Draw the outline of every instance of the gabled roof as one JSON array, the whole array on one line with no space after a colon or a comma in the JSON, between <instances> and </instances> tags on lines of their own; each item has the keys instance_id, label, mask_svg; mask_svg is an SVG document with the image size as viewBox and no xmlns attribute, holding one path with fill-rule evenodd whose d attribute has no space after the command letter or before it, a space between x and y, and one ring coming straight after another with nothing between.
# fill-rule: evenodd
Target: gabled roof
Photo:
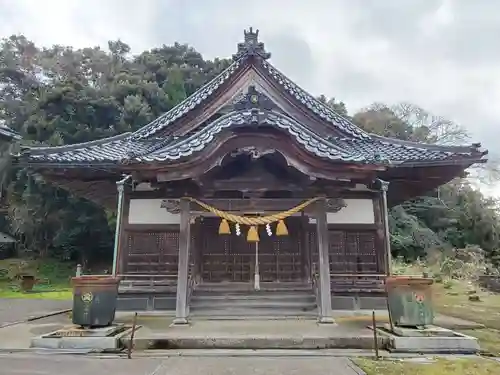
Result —
<instances>
[{"instance_id":1,"label":"gabled roof","mask_svg":"<svg viewBox=\"0 0 500 375\"><path fill-rule=\"evenodd\" d=\"M21 138L20 134L15 131L2 123L1 121L0 124L0 138L2 138L6 140L10 140L14 139L16 140L20 140Z\"/></svg>"},{"instance_id":2,"label":"gabled roof","mask_svg":"<svg viewBox=\"0 0 500 375\"><path fill-rule=\"evenodd\" d=\"M308 109L347 135L359 138L369 139L369 135L349 120L334 111L331 107L320 101L293 82L266 60L272 56L265 51L263 43L258 42L258 29L254 33L251 27L249 32L245 31L245 42L238 45L238 53L233 56L234 62L215 78L203 86L196 92L172 109L149 124L138 130L134 134L134 138L143 139L162 131L175 121L203 104L213 96L217 94L217 90L233 77L239 70L248 64L252 64L268 73L269 77L276 83ZM256 59L251 59L252 56L260 56Z\"/></svg>"},{"instance_id":3,"label":"gabled roof","mask_svg":"<svg viewBox=\"0 0 500 375\"><path fill-rule=\"evenodd\" d=\"M243 58L242 58L234 62L216 77L203 86L190 96L173 108L164 114L135 132L132 138L137 139L145 139L163 130L175 121L206 102L223 84L231 78L238 69L242 66Z\"/></svg>"},{"instance_id":4,"label":"gabled roof","mask_svg":"<svg viewBox=\"0 0 500 375\"><path fill-rule=\"evenodd\" d=\"M9 243L15 243L16 241L16 239L8 234L1 232L0 233L0 243L4 244Z\"/></svg>"},{"instance_id":5,"label":"gabled roof","mask_svg":"<svg viewBox=\"0 0 500 375\"><path fill-rule=\"evenodd\" d=\"M133 133L127 133L96 141L66 146L55 147L31 148L28 155L22 158L30 163L76 164L80 165L100 163L139 162L168 162L190 156L201 151L220 133L227 129L247 124L258 126L271 126L285 131L307 150L318 157L340 162L400 165L407 163L456 163L461 160L466 164L480 161L485 154L478 145L455 147L428 145L386 138L367 133L301 88L270 64L267 60L271 55L265 51L264 44L258 41L258 31L251 30L245 33L245 42L238 45L238 52L233 57L234 61L230 66L188 98L160 117ZM258 105L259 101L267 103L271 100L251 87L253 94L248 93L242 98L248 102L244 107L234 106L233 111L221 117L190 135L179 137L161 135L179 119L200 108L227 88L226 83L250 65L263 72L274 84L282 89L313 115L318 117L335 129L335 135L325 139L308 128L307 124L302 124L272 106L264 108ZM260 98L253 105L250 101L252 95Z\"/></svg>"},{"instance_id":6,"label":"gabled roof","mask_svg":"<svg viewBox=\"0 0 500 375\"><path fill-rule=\"evenodd\" d=\"M351 137L332 137L324 139L303 125L279 111L247 110L233 111L221 117L192 135L181 137L168 137L160 141L155 139L137 140L131 132L111 138L76 145L31 149L29 158L33 162L47 162L82 165L99 162L106 163L114 163L126 160L130 162L169 162L190 156L205 149L217 135L227 129L240 127L251 122L254 126L271 126L285 131L308 151L318 157L340 162L382 164L396 165L419 162L444 162L462 159L473 160L480 159L484 153L479 150L479 145L467 147L458 147L426 145L394 140L372 135L370 139L362 139Z\"/></svg>"}]
</instances>

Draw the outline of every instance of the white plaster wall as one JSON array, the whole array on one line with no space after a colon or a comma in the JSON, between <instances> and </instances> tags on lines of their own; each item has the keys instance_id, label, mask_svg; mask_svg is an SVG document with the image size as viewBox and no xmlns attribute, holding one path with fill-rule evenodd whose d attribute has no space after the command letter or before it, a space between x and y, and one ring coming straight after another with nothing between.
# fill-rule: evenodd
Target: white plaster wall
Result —
<instances>
[{"instance_id":1,"label":"white plaster wall","mask_svg":"<svg viewBox=\"0 0 500 375\"><path fill-rule=\"evenodd\" d=\"M161 208L162 199L131 199L130 202L128 220L129 224L180 224L180 214L170 214L165 208Z\"/></svg>"},{"instance_id":2,"label":"white plaster wall","mask_svg":"<svg viewBox=\"0 0 500 375\"><path fill-rule=\"evenodd\" d=\"M333 213L327 213L327 224L375 224L375 219L372 199L344 199L346 207L342 208L339 212Z\"/></svg>"}]
</instances>

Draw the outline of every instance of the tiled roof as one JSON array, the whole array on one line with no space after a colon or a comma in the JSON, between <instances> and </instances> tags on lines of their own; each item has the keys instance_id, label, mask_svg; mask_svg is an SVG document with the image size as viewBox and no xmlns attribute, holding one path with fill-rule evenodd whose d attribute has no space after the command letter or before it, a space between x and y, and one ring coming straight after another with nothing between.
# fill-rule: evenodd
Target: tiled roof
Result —
<instances>
[{"instance_id":1,"label":"tiled roof","mask_svg":"<svg viewBox=\"0 0 500 375\"><path fill-rule=\"evenodd\" d=\"M131 133L112 138L70 146L32 149L28 159L33 162L81 163L112 162L135 162L172 161L187 157L203 150L220 133L229 128L252 124L252 126L272 126L287 132L308 151L316 156L334 161L357 163L390 164L395 165L408 162L429 161L442 161L460 158L481 158L481 153L474 147L454 147L423 145L417 143L394 141L383 137L371 136L367 139L340 137L332 137L324 139L293 119L277 111L243 110L232 112L218 119L198 132L189 136L164 140L161 145L158 140L136 140Z\"/></svg>"},{"instance_id":2,"label":"tiled roof","mask_svg":"<svg viewBox=\"0 0 500 375\"><path fill-rule=\"evenodd\" d=\"M117 162L128 158L131 153L140 153L145 151L149 145L141 142L133 142L131 139L131 133L125 133L125 134L90 142L81 143L72 145L53 147L34 147L27 150L27 156L29 161L36 162L73 163L106 162Z\"/></svg>"},{"instance_id":3,"label":"tiled roof","mask_svg":"<svg viewBox=\"0 0 500 375\"><path fill-rule=\"evenodd\" d=\"M169 111L164 114L135 132L132 138L139 139L143 139L161 131L176 120L189 112L202 103L207 99L211 97L213 93L235 73L241 65L244 59L243 58L234 62L214 79L210 81L190 96Z\"/></svg>"},{"instance_id":4,"label":"tiled roof","mask_svg":"<svg viewBox=\"0 0 500 375\"><path fill-rule=\"evenodd\" d=\"M14 139L18 140L22 138L21 137L17 132L3 124L0 123L0 136L9 140Z\"/></svg>"},{"instance_id":5,"label":"tiled roof","mask_svg":"<svg viewBox=\"0 0 500 375\"><path fill-rule=\"evenodd\" d=\"M358 127L351 121L336 113L332 108L316 99L306 91L297 85L278 70L267 61L263 60L260 62L262 66L278 84L310 110L321 117L323 119L330 123L347 135L357 138L368 139L370 138L369 134Z\"/></svg>"},{"instance_id":6,"label":"tiled roof","mask_svg":"<svg viewBox=\"0 0 500 375\"><path fill-rule=\"evenodd\" d=\"M189 156L202 150L221 132L226 128L235 127L251 123L257 125L268 125L285 130L308 151L319 157L336 161L362 163L399 164L407 162L426 161L442 161L459 157L468 157L481 156L475 147L452 147L429 145L424 145L408 142L392 142L382 137L371 137L367 139L332 137L328 139L324 139L293 119L281 113L272 111L249 111L233 112L220 118L199 132L188 137L174 142L149 154L134 159L145 162L174 160Z\"/></svg>"},{"instance_id":7,"label":"tiled roof","mask_svg":"<svg viewBox=\"0 0 500 375\"><path fill-rule=\"evenodd\" d=\"M359 138L368 139L369 135L364 131L358 127L350 120L337 113L330 107L315 98L305 90L301 88L277 69L264 58L260 58L250 59L250 52L246 53L241 52L235 55L237 58L233 63L215 78L203 86L196 92L172 109L134 133L133 137L137 139L144 139L158 133L163 130L175 121L205 102L209 98L242 67L248 64L257 64L268 74L269 78L273 80L280 86L306 107L339 130L349 136ZM260 56L262 54L255 52L253 49L252 52Z\"/></svg>"},{"instance_id":8,"label":"tiled roof","mask_svg":"<svg viewBox=\"0 0 500 375\"><path fill-rule=\"evenodd\" d=\"M21 158L28 162L75 164L131 162L170 161L189 156L204 149L217 134L230 127L242 125L269 125L286 131L309 152L319 157L337 161L364 163L386 163L397 164L421 161L442 161L457 159L480 160L483 154L478 150L479 146L467 147L450 147L425 145L380 137L366 132L302 89L271 65L267 60L270 55L265 50L263 43L258 42L258 31L250 30L245 36L245 42L238 45L238 52L230 66L188 98L166 113L135 132L91 142L59 147L32 148ZM176 138L161 135L165 129L183 116L201 106L223 89L223 85L249 64L253 64L271 80L310 111L338 130L338 136L325 139L315 134L306 126L285 115L272 110L271 107L261 106L256 112L234 107L234 111L214 121L193 135ZM0 126L0 136L8 133L8 128Z\"/></svg>"}]
</instances>

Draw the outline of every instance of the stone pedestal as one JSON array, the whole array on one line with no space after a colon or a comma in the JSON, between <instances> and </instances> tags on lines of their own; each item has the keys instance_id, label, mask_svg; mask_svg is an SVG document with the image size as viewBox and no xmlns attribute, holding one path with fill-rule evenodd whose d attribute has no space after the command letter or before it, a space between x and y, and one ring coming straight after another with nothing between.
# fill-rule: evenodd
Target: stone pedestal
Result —
<instances>
[{"instance_id":1,"label":"stone pedestal","mask_svg":"<svg viewBox=\"0 0 500 375\"><path fill-rule=\"evenodd\" d=\"M435 326L429 326L422 329L399 327L394 327L391 332L391 326L387 325L382 328L377 329L379 334L389 337L389 351L403 353L426 353L459 354L475 354L479 352L480 348L478 341L476 338L458 333L447 329Z\"/></svg>"},{"instance_id":2,"label":"stone pedestal","mask_svg":"<svg viewBox=\"0 0 500 375\"><path fill-rule=\"evenodd\" d=\"M113 325L108 327L90 329L82 328L76 326L63 329L40 336L31 339L31 347L45 349L85 350L94 351L114 351L122 349L121 339L131 333L131 327L122 325ZM140 328L139 325L136 330Z\"/></svg>"}]
</instances>

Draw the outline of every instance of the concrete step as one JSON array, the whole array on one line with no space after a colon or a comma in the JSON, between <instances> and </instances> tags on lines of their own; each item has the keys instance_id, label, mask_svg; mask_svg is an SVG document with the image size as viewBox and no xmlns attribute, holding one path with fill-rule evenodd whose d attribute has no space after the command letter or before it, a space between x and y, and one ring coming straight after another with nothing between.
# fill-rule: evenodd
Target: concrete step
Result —
<instances>
[{"instance_id":1,"label":"concrete step","mask_svg":"<svg viewBox=\"0 0 500 375\"><path fill-rule=\"evenodd\" d=\"M313 290L312 286L310 284L300 283L261 283L259 292L255 290L253 284L245 283L240 283L236 284L230 283L209 283L211 284L202 283L195 286L195 290L199 292L207 292L216 293L220 292L231 293L252 293L275 292L309 292Z\"/></svg>"},{"instance_id":2,"label":"concrete step","mask_svg":"<svg viewBox=\"0 0 500 375\"><path fill-rule=\"evenodd\" d=\"M149 337L139 335L134 338L134 347L137 351L136 355L140 355L140 351L145 350L150 350L154 351L163 350L169 350L169 354L181 349L207 349L216 351L218 349L231 349L240 351L243 350L251 350L276 349L287 350L288 354L299 352L300 349L305 350L314 350L315 355L321 349L330 349L373 350L374 342L373 335L365 334L359 336L350 332L346 332L335 336L315 337L295 337L292 333L283 338L283 335L259 336L246 335L226 337L212 337L209 339L197 337L181 337L169 335L161 335L157 333ZM389 342L388 338L378 336L378 345L381 350L386 349ZM129 336L121 340L122 344L128 348L130 340ZM274 353L274 357L283 355ZM218 356L224 355L220 352L217 352ZM347 355L345 351L343 355Z\"/></svg>"},{"instance_id":3,"label":"concrete step","mask_svg":"<svg viewBox=\"0 0 500 375\"><path fill-rule=\"evenodd\" d=\"M204 301L214 303L218 303L222 301L292 301L300 301L304 303L311 303L316 301L316 297L312 294L308 293L301 294L297 293L291 294L270 294L266 293L262 294L251 294L247 295L237 294L200 294L195 292L191 297L191 301Z\"/></svg>"},{"instance_id":4,"label":"concrete step","mask_svg":"<svg viewBox=\"0 0 500 375\"><path fill-rule=\"evenodd\" d=\"M224 320L238 318L238 317L242 319L249 318L255 319L256 318L263 318L278 317L282 318L289 317L302 317L306 316L311 317L317 317L317 313L316 309L309 311L303 311L296 309L282 309L277 310L273 308L259 308L251 309L235 307L232 307L221 309L214 308L197 310L190 307L190 316L195 317L199 317L210 318L210 320Z\"/></svg>"},{"instance_id":5,"label":"concrete step","mask_svg":"<svg viewBox=\"0 0 500 375\"><path fill-rule=\"evenodd\" d=\"M221 294L244 295L250 295L257 294L255 295L274 294L294 294L299 293L312 294L313 292L312 288L301 288L279 289L266 289L254 290L253 288L248 290L242 289L220 288L207 288L196 286L193 293L204 294Z\"/></svg>"},{"instance_id":6,"label":"concrete step","mask_svg":"<svg viewBox=\"0 0 500 375\"><path fill-rule=\"evenodd\" d=\"M213 309L221 310L236 307L244 309L249 308L270 308L279 310L286 309L296 309L300 311L307 310L316 309L316 302L306 303L299 301L276 301L268 300L264 301L260 300L254 300L220 301L215 302L200 301L196 299L192 299L190 302L190 307L192 310Z\"/></svg>"}]
</instances>

